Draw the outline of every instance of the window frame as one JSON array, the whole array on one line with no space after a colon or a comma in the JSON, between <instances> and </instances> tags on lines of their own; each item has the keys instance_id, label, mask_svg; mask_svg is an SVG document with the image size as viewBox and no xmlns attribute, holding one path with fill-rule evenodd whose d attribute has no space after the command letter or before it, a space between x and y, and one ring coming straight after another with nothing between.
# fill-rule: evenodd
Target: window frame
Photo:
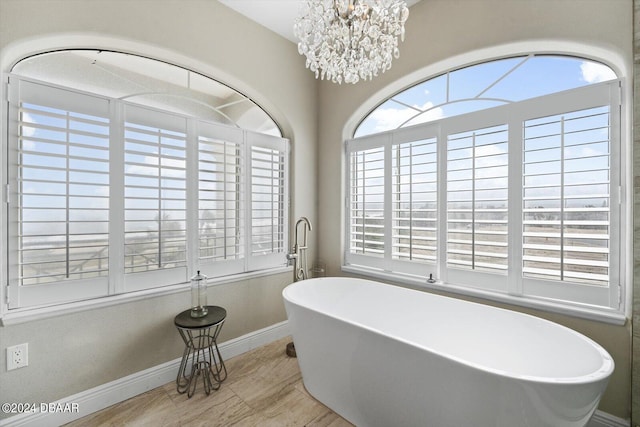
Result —
<instances>
[{"instance_id":1,"label":"window frame","mask_svg":"<svg viewBox=\"0 0 640 427\"><path fill-rule=\"evenodd\" d=\"M345 200L343 266L344 271L415 286L442 290L525 306L532 307L617 323L624 321L625 306L624 293L626 276L623 271L628 253L623 232L627 220L628 210L621 199L629 184L628 179L622 170L624 149L621 128L622 117L621 90L622 83L620 79L582 87L444 119L345 140ZM525 120L603 105L610 105L611 124L610 147L611 172L610 183L610 283L606 291L589 286L555 282L522 278L522 195L522 146L524 138L520 133ZM350 254L350 189L349 185L350 173L349 159L351 151L369 147L367 140L391 145L395 138L426 138L434 133L438 135L438 259L434 265L422 268L421 274L389 268L389 261L375 263ZM457 270L446 265L446 226L446 135L505 123L509 124L509 169L508 274L501 278L494 274ZM438 280L434 283L427 283L430 273ZM592 302L606 300L606 305L596 306ZM582 295L577 301L575 295ZM585 99L593 99L586 104ZM521 123L514 127L511 123Z\"/></svg>"},{"instance_id":2,"label":"window frame","mask_svg":"<svg viewBox=\"0 0 640 427\"><path fill-rule=\"evenodd\" d=\"M135 299L142 295L171 293L186 288L190 277L200 268L199 252L198 199L199 184L198 177L198 123L203 124L217 130L221 138L226 138L230 135L240 135L242 142L242 156L246 158L253 146L266 146L278 151L281 159L279 172L281 180L278 190L280 194L280 231L281 245L269 256L251 255L248 249L251 242L250 232L246 231L244 255L241 269L214 274L210 283L222 283L289 270L285 257L288 235L288 212L290 147L288 139L260 133L163 110L156 110L160 114L169 115L186 123L186 229L186 262L177 275L165 270L126 274L124 270L125 194L125 147L125 109L129 107L141 111L155 109L126 101L81 91L12 74L5 74L8 123L5 148L6 180L5 194L7 260L7 277L6 296L0 306L0 318L5 324L7 317L29 317L31 313L66 312L68 308L89 305L106 305L129 298ZM14 220L20 208L17 199L19 190L15 184L18 170L16 159L19 139L17 130L19 125L20 81L30 85L39 85L74 96L83 96L106 100L109 104L110 131L109 200L109 247L121 248L110 251L108 276L97 280L92 279L54 282L46 285L20 286L18 282L17 232ZM248 213L244 217L250 217L251 201L250 195L240 208ZM250 183L251 161L247 161L245 182ZM251 225L245 221L243 227Z\"/></svg>"}]
</instances>

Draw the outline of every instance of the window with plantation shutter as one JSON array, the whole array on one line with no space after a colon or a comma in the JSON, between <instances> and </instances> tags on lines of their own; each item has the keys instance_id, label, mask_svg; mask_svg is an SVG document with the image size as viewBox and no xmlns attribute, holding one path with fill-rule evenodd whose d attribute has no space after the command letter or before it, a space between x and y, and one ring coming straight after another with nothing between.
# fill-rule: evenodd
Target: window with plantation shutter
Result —
<instances>
[{"instance_id":1,"label":"window with plantation shutter","mask_svg":"<svg viewBox=\"0 0 640 427\"><path fill-rule=\"evenodd\" d=\"M125 174L124 195L125 221L124 264L125 274L139 273L163 270L162 275L155 274L153 279L173 283L186 279L186 120L176 116L134 106L126 105L125 110L124 139L124 162Z\"/></svg>"},{"instance_id":2,"label":"window with plantation shutter","mask_svg":"<svg viewBox=\"0 0 640 427\"><path fill-rule=\"evenodd\" d=\"M12 86L11 101L18 106L12 111L18 131L17 145L10 152L10 168L16 179L16 192L11 195L10 204L19 208L12 211L11 231L18 239L10 241L10 247L17 253L16 268L10 273L11 303L17 305L33 305L62 298L54 284L61 283L64 288L77 294L81 298L87 298L105 292L109 270L109 209L110 125L108 100L81 94L71 93L29 82L21 82Z\"/></svg>"},{"instance_id":3,"label":"window with plantation shutter","mask_svg":"<svg viewBox=\"0 0 640 427\"><path fill-rule=\"evenodd\" d=\"M407 142L393 145L391 150L392 154L392 190L393 240L392 257L397 260L435 262L437 257L437 138L431 138L423 140Z\"/></svg>"},{"instance_id":4,"label":"window with plantation shutter","mask_svg":"<svg viewBox=\"0 0 640 427\"><path fill-rule=\"evenodd\" d=\"M199 270L210 277L235 279L240 274L274 271L287 266L288 230L288 177L289 141L280 137L259 133L116 99L88 94L12 76L9 83L7 197L8 290L0 314L15 310L28 309L185 284Z\"/></svg>"},{"instance_id":5,"label":"window with plantation shutter","mask_svg":"<svg viewBox=\"0 0 640 427\"><path fill-rule=\"evenodd\" d=\"M244 178L245 168L243 134L240 129L223 128L214 124L200 122L198 141L199 219L199 257L201 270L210 277L219 276L242 271L245 255L244 210L245 212L245 182Z\"/></svg>"},{"instance_id":6,"label":"window with plantation shutter","mask_svg":"<svg viewBox=\"0 0 640 427\"><path fill-rule=\"evenodd\" d=\"M609 281L610 255L610 115L608 105L569 113L527 120L524 125L523 264L523 275L527 277L566 281L576 281L597 286L607 286Z\"/></svg>"},{"instance_id":7,"label":"window with plantation shutter","mask_svg":"<svg viewBox=\"0 0 640 427\"><path fill-rule=\"evenodd\" d=\"M376 269L414 275L434 274L438 253L438 139L433 126L428 126L417 133L411 129L392 134L388 133L363 137L346 143L349 162L348 189L348 224L349 248L345 255L346 262L353 265L361 265Z\"/></svg>"},{"instance_id":8,"label":"window with plantation shutter","mask_svg":"<svg viewBox=\"0 0 640 427\"><path fill-rule=\"evenodd\" d=\"M287 251L286 233L287 215L286 180L287 171L286 166L287 148L280 138L273 138L266 135L252 134L248 136L250 167L250 202L251 208L250 227L251 237L249 265L251 269L256 269L267 263L277 262Z\"/></svg>"},{"instance_id":9,"label":"window with plantation shutter","mask_svg":"<svg viewBox=\"0 0 640 427\"><path fill-rule=\"evenodd\" d=\"M384 147L352 152L350 158L350 252L354 254L363 254L381 258L384 254L385 231L384 224L385 219L384 204L385 185L384 176L385 169L384 156Z\"/></svg>"},{"instance_id":10,"label":"window with plantation shutter","mask_svg":"<svg viewBox=\"0 0 640 427\"><path fill-rule=\"evenodd\" d=\"M506 272L508 251L507 236L508 194L508 127L504 125L447 135L447 263L449 267L496 272Z\"/></svg>"},{"instance_id":11,"label":"window with plantation shutter","mask_svg":"<svg viewBox=\"0 0 640 427\"><path fill-rule=\"evenodd\" d=\"M533 97L504 91L503 95L522 97L511 102L506 96L498 107L477 103L477 108L458 108L461 102L451 90L456 72L414 86L384 102L363 121L357 133L363 135L345 142L348 171L346 177L344 271L417 286L422 286L599 318L624 319L625 266L629 261L622 230L628 229L628 202L623 199L629 184L621 133L621 81L612 79ZM530 59L497 63L494 71L505 65L505 73L464 102L483 101L481 97L515 76ZM410 107L410 100L422 94L442 97L440 106ZM388 125L397 118L397 129L374 133L374 124ZM396 103L406 110L406 119L392 111ZM614 75L602 65L602 76ZM553 58L569 65L572 60ZM549 66L558 64L541 57Z\"/></svg>"}]
</instances>

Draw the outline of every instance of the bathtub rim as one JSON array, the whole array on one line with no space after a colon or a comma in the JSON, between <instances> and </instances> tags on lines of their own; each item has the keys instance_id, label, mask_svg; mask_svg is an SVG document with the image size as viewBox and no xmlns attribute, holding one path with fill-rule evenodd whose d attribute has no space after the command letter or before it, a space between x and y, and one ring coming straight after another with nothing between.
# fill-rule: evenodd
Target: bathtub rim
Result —
<instances>
[{"instance_id":1,"label":"bathtub rim","mask_svg":"<svg viewBox=\"0 0 640 427\"><path fill-rule=\"evenodd\" d=\"M369 279L336 276L334 277L322 277L308 279L291 283L283 289L282 294L285 302L342 322L361 328L378 335L383 336L429 353L441 358L451 360L467 367L505 378L532 383L576 385L596 383L609 380L615 369L615 362L609 353L599 344L585 335L568 327L546 319L522 312L461 299L420 290ZM562 329L567 332L586 342L594 348L600 356L602 362L599 368L588 374L579 376L556 378L533 375L525 375L490 367L461 358L400 337L388 335L373 327L339 316L319 311L301 304L292 299L290 295L295 285L304 286L309 285L309 282L317 282L337 279L344 281L370 282L379 285L389 286L410 291L422 292L435 297L450 299L512 313L534 319Z\"/></svg>"}]
</instances>

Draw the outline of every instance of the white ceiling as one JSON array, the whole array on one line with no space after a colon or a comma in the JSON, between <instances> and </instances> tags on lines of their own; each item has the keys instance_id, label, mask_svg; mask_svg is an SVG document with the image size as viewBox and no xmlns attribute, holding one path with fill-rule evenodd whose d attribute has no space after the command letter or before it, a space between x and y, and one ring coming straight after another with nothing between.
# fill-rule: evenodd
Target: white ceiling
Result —
<instances>
[{"instance_id":1,"label":"white ceiling","mask_svg":"<svg viewBox=\"0 0 640 427\"><path fill-rule=\"evenodd\" d=\"M219 0L220 2L242 14L254 21L281 35L293 42L297 43L293 34L293 24L299 10L300 3L305 0ZM406 0L407 5L411 6L421 0Z\"/></svg>"}]
</instances>

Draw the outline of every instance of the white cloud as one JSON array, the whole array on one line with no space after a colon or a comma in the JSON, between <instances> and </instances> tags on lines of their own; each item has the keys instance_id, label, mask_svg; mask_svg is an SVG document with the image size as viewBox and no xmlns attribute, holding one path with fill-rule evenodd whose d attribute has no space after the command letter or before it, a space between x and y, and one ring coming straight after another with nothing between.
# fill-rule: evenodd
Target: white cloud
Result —
<instances>
[{"instance_id":1,"label":"white cloud","mask_svg":"<svg viewBox=\"0 0 640 427\"><path fill-rule=\"evenodd\" d=\"M22 143L22 150L27 151L36 151L36 146L35 142L28 140L24 140L23 138ZM26 137L30 136L32 135L22 135Z\"/></svg>"},{"instance_id":2,"label":"white cloud","mask_svg":"<svg viewBox=\"0 0 640 427\"><path fill-rule=\"evenodd\" d=\"M594 62L588 61L583 61L580 66L582 74L582 79L588 83L596 83L615 79L617 77L613 71L608 67L602 64Z\"/></svg>"},{"instance_id":3,"label":"white cloud","mask_svg":"<svg viewBox=\"0 0 640 427\"><path fill-rule=\"evenodd\" d=\"M167 178L180 178L184 179L186 177L185 164L185 160L178 159L164 158L162 160L162 166L158 166L159 158L155 156L144 156L144 164L149 166L137 164L132 164L126 165L125 173L130 174L141 175L156 178L159 176L159 169L163 168L162 177Z\"/></svg>"},{"instance_id":4,"label":"white cloud","mask_svg":"<svg viewBox=\"0 0 640 427\"><path fill-rule=\"evenodd\" d=\"M415 124L422 123L438 119L444 116L441 108L436 108L430 109L434 106L430 101L421 106L414 105L415 108L421 111L430 110L424 113L420 113L414 109L409 107L389 108L379 108L372 113L369 119L374 121L375 125L372 133L385 131L397 128L407 121L411 119L411 124Z\"/></svg>"},{"instance_id":5,"label":"white cloud","mask_svg":"<svg viewBox=\"0 0 640 427\"><path fill-rule=\"evenodd\" d=\"M36 129L28 125L21 127L21 133L23 138L27 138L33 136L35 133ZM35 150L36 146L33 141L26 140L22 139L22 149L31 151ZM22 121L28 123L36 123L32 116L27 112L23 112Z\"/></svg>"},{"instance_id":6,"label":"white cloud","mask_svg":"<svg viewBox=\"0 0 640 427\"><path fill-rule=\"evenodd\" d=\"M506 150L499 146L492 144L486 145L480 145L475 148L475 153L477 157L479 157L478 161L481 161L488 156L493 156L502 154L506 154ZM485 164L481 164L478 166L486 166L490 163L486 163Z\"/></svg>"}]
</instances>

